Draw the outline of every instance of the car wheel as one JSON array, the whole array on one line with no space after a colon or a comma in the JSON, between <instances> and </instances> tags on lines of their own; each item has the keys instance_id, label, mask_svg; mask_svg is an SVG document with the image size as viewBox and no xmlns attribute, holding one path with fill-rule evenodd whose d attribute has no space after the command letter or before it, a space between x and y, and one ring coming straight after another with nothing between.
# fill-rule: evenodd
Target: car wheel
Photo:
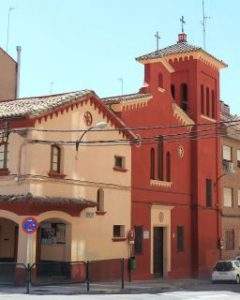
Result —
<instances>
[{"instance_id":1,"label":"car wheel","mask_svg":"<svg viewBox=\"0 0 240 300\"><path fill-rule=\"evenodd\" d=\"M240 282L240 278L238 274L236 277L236 283L239 284Z\"/></svg>"}]
</instances>

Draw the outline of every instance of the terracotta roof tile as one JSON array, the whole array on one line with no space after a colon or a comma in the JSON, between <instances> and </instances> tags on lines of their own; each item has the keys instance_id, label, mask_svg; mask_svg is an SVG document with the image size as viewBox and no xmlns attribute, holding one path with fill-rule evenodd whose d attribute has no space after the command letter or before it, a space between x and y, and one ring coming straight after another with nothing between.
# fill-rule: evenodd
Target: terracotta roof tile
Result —
<instances>
[{"instance_id":1,"label":"terracotta roof tile","mask_svg":"<svg viewBox=\"0 0 240 300\"><path fill-rule=\"evenodd\" d=\"M83 97L87 95L93 94L93 92L89 90L84 90L80 91L72 92L67 93L51 95L32 97L21 98L12 100L0 101L0 118L22 117L25 116L33 116L38 115L42 113L45 113L64 104L74 102L80 98L78 97Z\"/></svg>"},{"instance_id":2,"label":"terracotta roof tile","mask_svg":"<svg viewBox=\"0 0 240 300\"><path fill-rule=\"evenodd\" d=\"M137 99L149 98L151 96L150 94L138 93L132 93L134 94L129 94L113 96L108 97L100 99L106 104L110 104L117 103L124 101L129 101Z\"/></svg>"},{"instance_id":3,"label":"terracotta roof tile","mask_svg":"<svg viewBox=\"0 0 240 300\"><path fill-rule=\"evenodd\" d=\"M185 42L181 42L183 43L177 43L175 44L164 48L147 54L137 57L136 60L139 61L147 59L151 59L160 58L169 55L173 54L190 52L198 50L202 49L201 48L196 46L191 45Z\"/></svg>"}]
</instances>

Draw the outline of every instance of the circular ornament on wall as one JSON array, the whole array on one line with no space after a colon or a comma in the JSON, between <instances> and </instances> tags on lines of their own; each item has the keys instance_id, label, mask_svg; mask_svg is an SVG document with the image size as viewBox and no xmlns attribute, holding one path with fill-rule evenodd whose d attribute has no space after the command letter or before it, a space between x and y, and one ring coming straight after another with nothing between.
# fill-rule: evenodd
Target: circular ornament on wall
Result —
<instances>
[{"instance_id":1,"label":"circular ornament on wall","mask_svg":"<svg viewBox=\"0 0 240 300\"><path fill-rule=\"evenodd\" d=\"M161 212L159 214L159 220L161 224L164 220L164 214L165 213Z\"/></svg>"},{"instance_id":2,"label":"circular ornament on wall","mask_svg":"<svg viewBox=\"0 0 240 300\"><path fill-rule=\"evenodd\" d=\"M182 159L184 156L184 147L181 145L179 145L177 150L178 154L178 156Z\"/></svg>"},{"instance_id":3,"label":"circular ornament on wall","mask_svg":"<svg viewBox=\"0 0 240 300\"><path fill-rule=\"evenodd\" d=\"M84 114L84 121L87 126L91 126L93 121L93 119L92 114L88 111L87 110Z\"/></svg>"}]
</instances>

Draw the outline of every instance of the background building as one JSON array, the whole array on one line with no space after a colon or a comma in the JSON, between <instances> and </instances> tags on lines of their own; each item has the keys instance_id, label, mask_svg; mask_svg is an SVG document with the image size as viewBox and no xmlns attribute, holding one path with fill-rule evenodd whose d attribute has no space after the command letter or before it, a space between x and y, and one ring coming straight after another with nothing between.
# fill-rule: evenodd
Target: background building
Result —
<instances>
[{"instance_id":1,"label":"background building","mask_svg":"<svg viewBox=\"0 0 240 300\"><path fill-rule=\"evenodd\" d=\"M222 186L222 231L223 243L222 258L232 259L240 255L240 129L239 122L233 122L239 118L230 114L229 106L222 102L222 120L230 123L223 125L223 131L224 135L221 141L222 143L222 177L219 179Z\"/></svg>"},{"instance_id":2,"label":"background building","mask_svg":"<svg viewBox=\"0 0 240 300\"><path fill-rule=\"evenodd\" d=\"M18 91L18 84L17 84L20 78L20 55L21 49L22 48L18 47L18 53L19 63L18 63L6 52L1 48L0 49L0 71L1 69L0 76L0 101L6 99L14 99L17 97Z\"/></svg>"}]
</instances>

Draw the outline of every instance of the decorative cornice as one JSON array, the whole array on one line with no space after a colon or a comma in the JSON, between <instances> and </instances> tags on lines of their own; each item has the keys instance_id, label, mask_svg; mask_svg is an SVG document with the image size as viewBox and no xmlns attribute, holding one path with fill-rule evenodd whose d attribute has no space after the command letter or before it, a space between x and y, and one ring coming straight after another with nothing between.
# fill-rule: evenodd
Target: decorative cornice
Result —
<instances>
[{"instance_id":1,"label":"decorative cornice","mask_svg":"<svg viewBox=\"0 0 240 300\"><path fill-rule=\"evenodd\" d=\"M173 114L175 118L176 118L184 125L188 125L193 126L195 124L193 120L175 103L172 103Z\"/></svg>"},{"instance_id":2,"label":"decorative cornice","mask_svg":"<svg viewBox=\"0 0 240 300\"><path fill-rule=\"evenodd\" d=\"M167 188L171 188L172 186L172 182L161 181L153 179L150 180L150 185L153 186L155 186Z\"/></svg>"}]
</instances>

